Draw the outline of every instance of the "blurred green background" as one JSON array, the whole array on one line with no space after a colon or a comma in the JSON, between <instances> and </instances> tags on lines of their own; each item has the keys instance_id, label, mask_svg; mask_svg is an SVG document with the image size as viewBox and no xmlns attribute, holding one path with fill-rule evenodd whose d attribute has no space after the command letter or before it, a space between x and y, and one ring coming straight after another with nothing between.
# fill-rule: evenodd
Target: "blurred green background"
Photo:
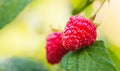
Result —
<instances>
[{"instance_id":1,"label":"blurred green background","mask_svg":"<svg viewBox=\"0 0 120 71\"><path fill-rule=\"evenodd\" d=\"M45 46L46 42L46 36L51 32L50 26L57 28L61 30L64 30L64 27L67 21L71 15L71 11L70 0L34 0L29 4L24 8L24 9L16 18L3 28L0 31L0 55L1 59L5 59L11 57L17 56L24 57L28 57L36 59L43 63L50 71L60 71L59 65L55 65L53 66L49 64L46 60ZM98 29L98 38L96 39L104 40L106 44L107 48L108 46L112 52L120 59L120 18L120 0L110 0L110 5L107 1L104 5L98 14L95 20L96 22L100 22L101 24L99 28ZM92 8L96 10L99 3L96 3L94 8ZM89 11L93 10L90 7ZM88 18L90 16L88 15L87 15ZM89 14L89 12L87 13Z\"/></svg>"}]
</instances>

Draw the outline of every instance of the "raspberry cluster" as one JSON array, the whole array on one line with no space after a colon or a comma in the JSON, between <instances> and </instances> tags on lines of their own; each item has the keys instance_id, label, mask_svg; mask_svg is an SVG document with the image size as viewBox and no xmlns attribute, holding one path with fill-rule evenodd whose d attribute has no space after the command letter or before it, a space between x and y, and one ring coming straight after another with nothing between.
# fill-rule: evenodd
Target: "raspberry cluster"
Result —
<instances>
[{"instance_id":1,"label":"raspberry cluster","mask_svg":"<svg viewBox=\"0 0 120 71\"><path fill-rule=\"evenodd\" d=\"M65 29L63 33L61 32L55 32L49 35L47 39L46 49L47 55L47 59L49 63L54 64L59 63L64 55L70 51L75 51L79 49L83 48L90 45L95 42L97 36L96 27L93 23L93 22L88 19L85 18L81 16L75 15L77 16L74 16L70 17L70 18L65 27Z\"/></svg>"}]
</instances>

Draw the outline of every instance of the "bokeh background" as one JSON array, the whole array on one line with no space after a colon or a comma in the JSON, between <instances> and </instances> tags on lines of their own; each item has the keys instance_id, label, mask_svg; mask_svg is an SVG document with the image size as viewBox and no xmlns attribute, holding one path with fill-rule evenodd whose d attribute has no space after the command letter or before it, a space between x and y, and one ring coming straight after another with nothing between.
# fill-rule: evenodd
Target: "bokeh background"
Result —
<instances>
[{"instance_id":1,"label":"bokeh background","mask_svg":"<svg viewBox=\"0 0 120 71\"><path fill-rule=\"evenodd\" d=\"M71 11L70 5L69 4L69 0L34 0L29 4L28 4L22 12L12 21L2 29L0 31L0 56L1 60L3 60L7 58L16 56L25 57L30 57L36 59L40 61L51 71L59 71L59 65L55 65L53 66L49 64L46 60L46 50L45 52L46 36L53 31L51 31L51 26L60 30L64 30L64 27L67 21L71 15L70 11ZM104 5L100 11L97 15L96 21L101 23L100 27L98 27L98 40L104 40L106 45L106 47L110 47L110 49L114 52L116 56L120 59L120 7L120 0L110 0L110 5L107 1Z\"/></svg>"}]
</instances>

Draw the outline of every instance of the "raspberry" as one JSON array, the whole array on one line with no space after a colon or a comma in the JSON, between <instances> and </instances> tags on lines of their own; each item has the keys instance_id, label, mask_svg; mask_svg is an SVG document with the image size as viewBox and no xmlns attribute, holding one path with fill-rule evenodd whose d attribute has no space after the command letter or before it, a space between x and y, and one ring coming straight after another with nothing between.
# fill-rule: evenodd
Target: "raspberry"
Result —
<instances>
[{"instance_id":1,"label":"raspberry","mask_svg":"<svg viewBox=\"0 0 120 71\"><path fill-rule=\"evenodd\" d=\"M75 15L77 16L72 16L67 23L66 27L65 25L65 30L62 37L62 43L65 48L67 49L65 50L70 50L74 51L87 46L91 45L96 39L97 34L96 29L96 27L93 23L93 22L88 19L85 18L81 16Z\"/></svg>"},{"instance_id":2,"label":"raspberry","mask_svg":"<svg viewBox=\"0 0 120 71\"><path fill-rule=\"evenodd\" d=\"M47 56L47 61L51 64L55 64L60 62L62 58L68 51L66 50L65 49L63 45L62 44L62 33L60 32L55 32L51 34L47 37L46 53L48 54L46 54Z\"/></svg>"}]
</instances>

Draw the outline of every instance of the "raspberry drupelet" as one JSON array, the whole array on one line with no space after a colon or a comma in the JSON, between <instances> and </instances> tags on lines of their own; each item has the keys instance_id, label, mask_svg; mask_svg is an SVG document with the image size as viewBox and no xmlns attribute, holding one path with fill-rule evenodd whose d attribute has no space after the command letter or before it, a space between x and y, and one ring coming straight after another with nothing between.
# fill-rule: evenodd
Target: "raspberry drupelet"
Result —
<instances>
[{"instance_id":1,"label":"raspberry drupelet","mask_svg":"<svg viewBox=\"0 0 120 71\"><path fill-rule=\"evenodd\" d=\"M62 42L63 46L67 49L65 50L70 50L74 51L79 49L90 45L94 42L95 42L97 36L96 27L93 23L93 22L88 19L85 18L81 16L75 15L77 16L74 16L70 17L70 18L65 27L65 30L62 36Z\"/></svg>"},{"instance_id":2,"label":"raspberry drupelet","mask_svg":"<svg viewBox=\"0 0 120 71\"><path fill-rule=\"evenodd\" d=\"M65 49L63 45L62 44L62 33L60 32L55 32L51 34L47 37L46 51L47 61L51 64L56 64L60 62L62 58L68 51L66 50Z\"/></svg>"}]
</instances>

